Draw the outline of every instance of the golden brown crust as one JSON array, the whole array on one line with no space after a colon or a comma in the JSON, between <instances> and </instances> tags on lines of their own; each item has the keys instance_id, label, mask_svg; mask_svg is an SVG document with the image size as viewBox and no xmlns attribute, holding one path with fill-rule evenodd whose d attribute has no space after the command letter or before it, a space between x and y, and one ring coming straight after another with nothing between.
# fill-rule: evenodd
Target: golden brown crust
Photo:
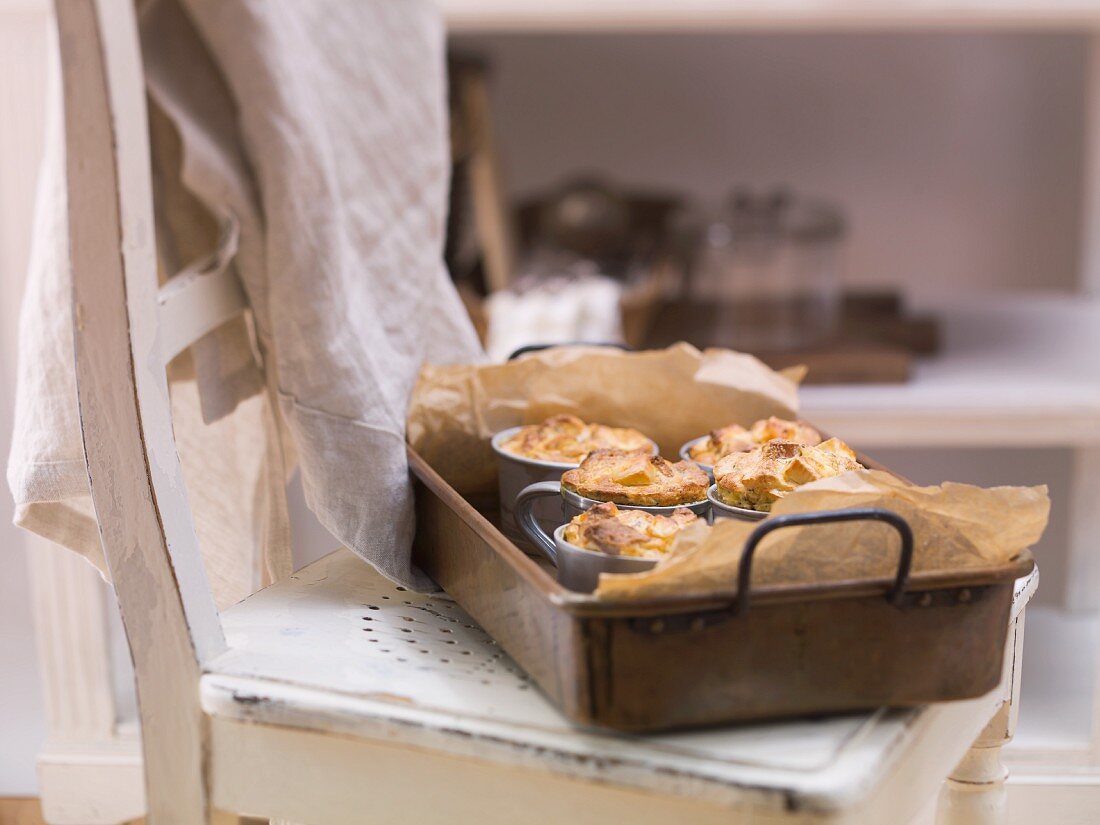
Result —
<instances>
[{"instance_id":1,"label":"golden brown crust","mask_svg":"<svg viewBox=\"0 0 1100 825\"><path fill-rule=\"evenodd\" d=\"M687 508L678 508L669 516L651 514L641 510L620 510L614 503L606 502L595 506L572 519L563 532L564 539L575 546L612 555L646 558L660 558L669 552L674 539L681 529L694 522L699 518Z\"/></svg>"},{"instance_id":2,"label":"golden brown crust","mask_svg":"<svg viewBox=\"0 0 1100 825\"><path fill-rule=\"evenodd\" d=\"M629 428L615 428L600 424L588 424L573 415L555 415L538 424L524 426L500 445L502 450L524 458L578 464L593 450L610 448L626 450L641 450L647 453L652 449L652 442L643 434L637 430Z\"/></svg>"},{"instance_id":3,"label":"golden brown crust","mask_svg":"<svg viewBox=\"0 0 1100 825\"><path fill-rule=\"evenodd\" d=\"M717 498L730 505L769 512L774 502L806 483L861 468L852 450L838 439L833 438L818 445L808 446L785 440L773 440L748 452L734 453L722 458L714 468Z\"/></svg>"},{"instance_id":4,"label":"golden brown crust","mask_svg":"<svg viewBox=\"0 0 1100 825\"><path fill-rule=\"evenodd\" d=\"M766 419L759 420L753 424L751 431L754 439L757 443L762 444L774 440L781 440L792 441L807 446L818 446L822 441L822 437L819 431L807 423L801 420L793 421L782 419L773 416Z\"/></svg>"},{"instance_id":5,"label":"golden brown crust","mask_svg":"<svg viewBox=\"0 0 1100 825\"><path fill-rule=\"evenodd\" d=\"M694 503L705 499L709 478L694 462L681 461L674 464L658 456L651 456L638 451L595 450L578 467L562 475L562 487L589 498L621 504L648 506L672 506Z\"/></svg>"},{"instance_id":6,"label":"golden brown crust","mask_svg":"<svg viewBox=\"0 0 1100 825\"><path fill-rule=\"evenodd\" d=\"M733 453L749 451L760 445L776 439L790 441L811 446L821 444L821 433L805 422L784 420L773 416L767 419L757 420L749 430L737 424L731 424L713 431L689 449L689 454L694 461L713 466L722 458Z\"/></svg>"},{"instance_id":7,"label":"golden brown crust","mask_svg":"<svg viewBox=\"0 0 1100 825\"><path fill-rule=\"evenodd\" d=\"M694 461L713 466L721 457L734 452L739 452L751 449L756 445L749 430L737 424L731 424L724 427L714 430L703 439L695 443L689 450L689 455Z\"/></svg>"}]
</instances>

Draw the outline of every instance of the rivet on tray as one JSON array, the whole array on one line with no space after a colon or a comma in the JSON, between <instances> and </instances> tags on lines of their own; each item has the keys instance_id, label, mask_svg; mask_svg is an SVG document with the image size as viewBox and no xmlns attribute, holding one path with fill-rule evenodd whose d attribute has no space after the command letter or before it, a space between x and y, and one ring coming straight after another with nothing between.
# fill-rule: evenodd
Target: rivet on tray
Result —
<instances>
[{"instance_id":1,"label":"rivet on tray","mask_svg":"<svg viewBox=\"0 0 1100 825\"><path fill-rule=\"evenodd\" d=\"M958 601L961 603L967 603L971 600L972 596L970 589L964 588L958 592Z\"/></svg>"},{"instance_id":2,"label":"rivet on tray","mask_svg":"<svg viewBox=\"0 0 1100 825\"><path fill-rule=\"evenodd\" d=\"M658 619L651 622L650 628L651 632L655 633L659 633L663 632L665 626L663 620Z\"/></svg>"},{"instance_id":3,"label":"rivet on tray","mask_svg":"<svg viewBox=\"0 0 1100 825\"><path fill-rule=\"evenodd\" d=\"M928 592L923 593L917 601L918 606L923 607L929 607L932 603L932 594Z\"/></svg>"}]
</instances>

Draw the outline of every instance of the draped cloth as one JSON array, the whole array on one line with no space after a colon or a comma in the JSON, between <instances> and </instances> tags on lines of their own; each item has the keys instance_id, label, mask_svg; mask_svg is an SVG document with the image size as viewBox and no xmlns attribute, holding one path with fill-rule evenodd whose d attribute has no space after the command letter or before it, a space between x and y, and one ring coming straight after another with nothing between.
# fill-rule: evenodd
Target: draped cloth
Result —
<instances>
[{"instance_id":1,"label":"draped cloth","mask_svg":"<svg viewBox=\"0 0 1100 825\"><path fill-rule=\"evenodd\" d=\"M434 585L411 565L412 497L405 455L405 413L420 365L480 360L478 340L441 262L449 168L442 25L430 2L379 0L151 0L140 5L140 32L149 102L158 252L163 278L206 256L234 269L252 310L207 335L169 365L176 438L204 558L219 604L231 603L291 569L284 480L297 463L307 504L334 536L392 580L420 590ZM15 430L7 477L16 502L16 523L80 552L106 572L88 489L76 403L59 84L54 84L49 140L41 174L31 261L22 311Z\"/></svg>"}]
</instances>

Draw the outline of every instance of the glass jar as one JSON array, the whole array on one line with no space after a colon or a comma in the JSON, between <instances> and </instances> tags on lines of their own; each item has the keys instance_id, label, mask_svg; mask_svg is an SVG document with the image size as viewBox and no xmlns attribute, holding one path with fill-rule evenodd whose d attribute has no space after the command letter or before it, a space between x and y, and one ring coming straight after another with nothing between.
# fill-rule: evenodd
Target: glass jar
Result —
<instances>
[{"instance_id":1,"label":"glass jar","mask_svg":"<svg viewBox=\"0 0 1100 825\"><path fill-rule=\"evenodd\" d=\"M737 190L719 219L707 225L702 237L700 255L691 286L691 299L712 308L713 344L751 352L791 351L821 345L836 336L841 292L839 257L845 225L838 209L822 202L799 201L782 191L759 195Z\"/></svg>"}]
</instances>

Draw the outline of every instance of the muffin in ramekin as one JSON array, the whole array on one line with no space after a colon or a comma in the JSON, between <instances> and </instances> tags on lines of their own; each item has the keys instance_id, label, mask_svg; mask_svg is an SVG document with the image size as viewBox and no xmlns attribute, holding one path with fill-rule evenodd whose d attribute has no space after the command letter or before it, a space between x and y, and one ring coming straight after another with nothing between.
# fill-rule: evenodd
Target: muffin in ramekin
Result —
<instances>
[{"instance_id":1,"label":"muffin in ramekin","mask_svg":"<svg viewBox=\"0 0 1100 825\"><path fill-rule=\"evenodd\" d=\"M637 573L650 569L669 552L676 536L683 528L700 521L700 517L687 508L678 507L666 508L667 515L629 508L609 502L599 503L549 533L532 520L521 495L519 509L520 523L528 533L532 541L557 568L558 581L567 588L581 592L591 592L597 587L601 573Z\"/></svg>"},{"instance_id":2,"label":"muffin in ramekin","mask_svg":"<svg viewBox=\"0 0 1100 825\"><path fill-rule=\"evenodd\" d=\"M523 459L578 465L595 449L637 450L651 451L654 443L638 430L631 428L618 428L596 423L587 423L573 415L562 414L549 417L540 424L526 425L507 431L508 435L500 440L498 445L500 450Z\"/></svg>"},{"instance_id":3,"label":"muffin in ramekin","mask_svg":"<svg viewBox=\"0 0 1100 825\"><path fill-rule=\"evenodd\" d=\"M490 442L497 457L502 531L515 541L524 542L524 536L516 524L514 510L516 496L528 485L542 481L559 481L563 472L577 467L593 449L615 447L628 450L637 449L648 455L657 454L657 445L636 429L610 427L600 424L589 424L572 415L555 415L541 423L510 428L497 433ZM540 502L536 507L536 517L550 528L561 523L559 506Z\"/></svg>"},{"instance_id":4,"label":"muffin in ramekin","mask_svg":"<svg viewBox=\"0 0 1100 825\"><path fill-rule=\"evenodd\" d=\"M804 484L820 479L839 475L850 470L863 469L853 451L839 439L832 438L817 445L809 446L791 441L775 440L748 451L725 456L714 466L715 484L707 491L715 517L762 517L770 511L775 502Z\"/></svg>"},{"instance_id":5,"label":"muffin in ramekin","mask_svg":"<svg viewBox=\"0 0 1100 825\"><path fill-rule=\"evenodd\" d=\"M713 467L721 458L734 453L749 451L762 444L775 440L783 440L813 446L822 442L821 434L812 426L802 421L792 421L774 417L758 420L749 429L734 423L718 429L688 442L681 447L680 453L681 459L693 461L713 477Z\"/></svg>"},{"instance_id":6,"label":"muffin in ramekin","mask_svg":"<svg viewBox=\"0 0 1100 825\"><path fill-rule=\"evenodd\" d=\"M563 490L599 502L613 502L617 504L638 507L663 507L688 506L705 501L709 478L694 462L684 461L673 463L659 456L651 456L637 451L595 450L578 467L563 474L561 480Z\"/></svg>"},{"instance_id":7,"label":"muffin in ramekin","mask_svg":"<svg viewBox=\"0 0 1100 825\"><path fill-rule=\"evenodd\" d=\"M604 502L575 517L564 527L562 538L572 545L587 551L616 556L658 560L668 553L675 538L683 528L698 521L700 517L686 508L679 507L669 515L659 515L640 510L620 509L614 502Z\"/></svg>"}]
</instances>

